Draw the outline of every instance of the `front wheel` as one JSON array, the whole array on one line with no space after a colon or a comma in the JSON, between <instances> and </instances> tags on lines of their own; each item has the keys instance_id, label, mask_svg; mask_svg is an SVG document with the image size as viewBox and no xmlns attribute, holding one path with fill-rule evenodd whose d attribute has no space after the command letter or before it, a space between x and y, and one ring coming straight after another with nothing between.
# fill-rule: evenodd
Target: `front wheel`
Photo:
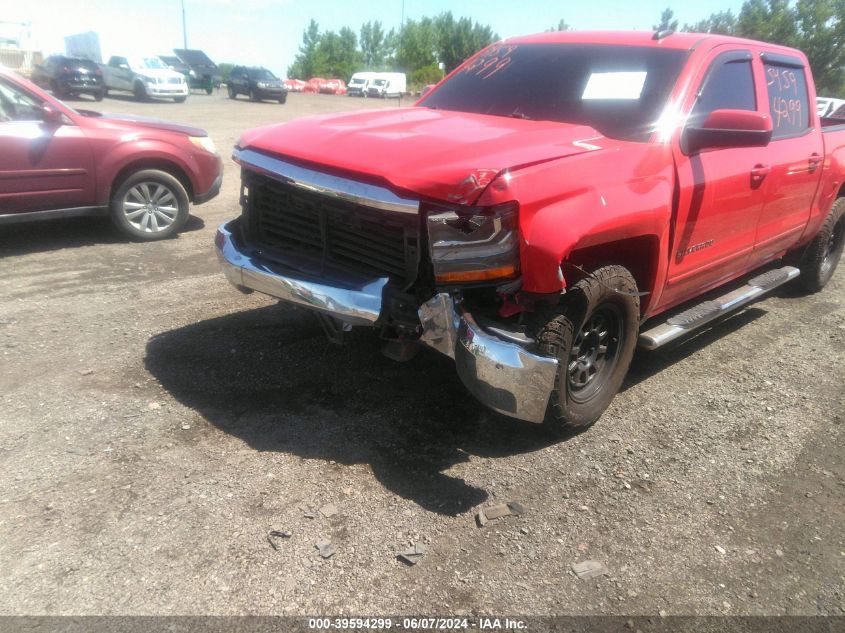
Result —
<instances>
[{"instance_id":1,"label":"front wheel","mask_svg":"<svg viewBox=\"0 0 845 633\"><path fill-rule=\"evenodd\" d=\"M288 95L284 94L278 98L278 103L281 104L285 104L286 102L287 96Z\"/></svg>"},{"instance_id":2,"label":"front wheel","mask_svg":"<svg viewBox=\"0 0 845 633\"><path fill-rule=\"evenodd\" d=\"M144 86L141 82L135 82L133 91L135 99L139 101L147 101L147 95L146 90Z\"/></svg>"},{"instance_id":3,"label":"front wheel","mask_svg":"<svg viewBox=\"0 0 845 633\"><path fill-rule=\"evenodd\" d=\"M106 95L107 91L104 89L94 93L94 99L98 102L102 101Z\"/></svg>"},{"instance_id":4,"label":"front wheel","mask_svg":"<svg viewBox=\"0 0 845 633\"><path fill-rule=\"evenodd\" d=\"M797 282L806 292L812 293L820 291L831 279L842 256L845 245L845 198L838 198L834 204L819 231L804 251L798 265L801 272Z\"/></svg>"},{"instance_id":5,"label":"front wheel","mask_svg":"<svg viewBox=\"0 0 845 633\"><path fill-rule=\"evenodd\" d=\"M189 199L184 187L173 175L157 170L143 170L133 173L121 183L112 197L111 208L113 221L125 233L134 239L144 241L150 241L168 238L174 235L184 226L189 214Z\"/></svg>"},{"instance_id":6,"label":"front wheel","mask_svg":"<svg viewBox=\"0 0 845 633\"><path fill-rule=\"evenodd\" d=\"M612 401L622 384L634 354L639 326L639 300L636 281L626 268L614 265L601 268L574 284L567 293L565 306L539 318L537 340L541 352L558 359L559 365L555 386L551 396L544 424L554 432L560 433L587 428L596 422Z\"/></svg>"},{"instance_id":7,"label":"front wheel","mask_svg":"<svg viewBox=\"0 0 845 633\"><path fill-rule=\"evenodd\" d=\"M227 88L228 97L231 99L235 99L237 95L237 94L234 89L230 84Z\"/></svg>"},{"instance_id":8,"label":"front wheel","mask_svg":"<svg viewBox=\"0 0 845 633\"><path fill-rule=\"evenodd\" d=\"M185 96L180 96L178 97L174 97L174 99L173 99L175 103L183 103L186 101L187 97Z\"/></svg>"}]
</instances>

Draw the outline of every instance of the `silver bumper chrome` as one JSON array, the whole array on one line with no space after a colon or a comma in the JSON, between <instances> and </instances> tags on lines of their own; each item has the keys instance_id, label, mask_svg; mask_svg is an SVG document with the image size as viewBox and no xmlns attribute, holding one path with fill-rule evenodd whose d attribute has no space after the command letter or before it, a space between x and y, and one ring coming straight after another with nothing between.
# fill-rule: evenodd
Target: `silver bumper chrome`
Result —
<instances>
[{"instance_id":1,"label":"silver bumper chrome","mask_svg":"<svg viewBox=\"0 0 845 633\"><path fill-rule=\"evenodd\" d=\"M505 341L484 331L450 294L440 293L421 306L418 311L423 331L419 342L448 356L455 361L458 374L469 391L485 405L508 416L531 422L542 423L556 378L558 361L552 358L536 355L519 345ZM375 279L360 287L351 289L300 279L277 270L270 264L244 254L233 239L231 225L223 225L218 230L215 241L217 254L226 276L233 285L242 289L255 290L300 306L328 314L350 325L374 325L381 315L383 290L389 281L385 278Z\"/></svg>"}]
</instances>

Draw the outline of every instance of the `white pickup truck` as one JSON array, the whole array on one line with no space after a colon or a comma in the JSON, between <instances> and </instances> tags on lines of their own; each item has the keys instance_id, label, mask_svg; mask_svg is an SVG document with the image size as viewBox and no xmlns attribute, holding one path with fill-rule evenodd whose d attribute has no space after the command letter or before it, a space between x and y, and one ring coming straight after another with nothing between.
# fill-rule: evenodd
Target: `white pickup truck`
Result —
<instances>
[{"instance_id":1,"label":"white pickup truck","mask_svg":"<svg viewBox=\"0 0 845 633\"><path fill-rule=\"evenodd\" d=\"M178 103L184 102L188 96L189 88L183 75L171 69L159 57L145 57L134 59L117 56L112 56L107 64L103 66L104 76L107 91L123 91L132 92L137 100L144 100L151 98L171 98Z\"/></svg>"}]
</instances>

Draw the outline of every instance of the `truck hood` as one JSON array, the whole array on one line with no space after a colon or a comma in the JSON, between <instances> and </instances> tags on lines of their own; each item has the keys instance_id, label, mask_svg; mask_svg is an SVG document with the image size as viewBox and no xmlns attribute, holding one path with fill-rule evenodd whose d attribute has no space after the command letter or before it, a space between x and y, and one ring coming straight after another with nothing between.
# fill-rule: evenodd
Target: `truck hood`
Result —
<instances>
[{"instance_id":1,"label":"truck hood","mask_svg":"<svg viewBox=\"0 0 845 633\"><path fill-rule=\"evenodd\" d=\"M137 68L139 69L132 69L135 74L141 77L154 79L158 81L164 82L172 78L182 78L185 76L173 70L165 69Z\"/></svg>"},{"instance_id":2,"label":"truck hood","mask_svg":"<svg viewBox=\"0 0 845 633\"><path fill-rule=\"evenodd\" d=\"M96 119L103 122L117 125L131 129L141 127L168 131L183 134L190 136L207 136L207 132L203 129L159 119L134 115L111 113L101 113L96 111L86 110L76 110L77 113L89 119Z\"/></svg>"},{"instance_id":3,"label":"truck hood","mask_svg":"<svg viewBox=\"0 0 845 633\"><path fill-rule=\"evenodd\" d=\"M419 107L411 107L304 118L288 123L249 130L242 135L238 146L314 164L320 171L349 172L352 177L381 181L393 187L420 196L471 204L483 191L483 185L467 192L466 181L473 178L485 186L500 172L603 148L605 138L590 126L436 110Z\"/></svg>"}]
</instances>

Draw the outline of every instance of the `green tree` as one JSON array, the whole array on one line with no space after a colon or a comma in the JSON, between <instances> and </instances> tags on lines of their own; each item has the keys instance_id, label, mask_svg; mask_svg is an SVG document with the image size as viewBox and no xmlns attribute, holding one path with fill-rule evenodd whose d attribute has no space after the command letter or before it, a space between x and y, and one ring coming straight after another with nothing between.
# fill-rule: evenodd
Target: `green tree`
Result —
<instances>
[{"instance_id":1,"label":"green tree","mask_svg":"<svg viewBox=\"0 0 845 633\"><path fill-rule=\"evenodd\" d=\"M222 83L226 83L229 75L234 67L234 64L228 63L221 63L217 65L217 72L219 76Z\"/></svg>"},{"instance_id":2,"label":"green tree","mask_svg":"<svg viewBox=\"0 0 845 633\"><path fill-rule=\"evenodd\" d=\"M735 35L737 31L737 17L729 10L727 11L714 13L708 18L697 22L693 24L685 24L682 30L687 32L704 33L711 33L727 35Z\"/></svg>"},{"instance_id":3,"label":"green tree","mask_svg":"<svg viewBox=\"0 0 845 633\"><path fill-rule=\"evenodd\" d=\"M424 17L419 20L408 19L397 36L395 59L396 66L407 73L411 73L418 69L438 63L437 54L438 39L433 20L428 17Z\"/></svg>"},{"instance_id":4,"label":"green tree","mask_svg":"<svg viewBox=\"0 0 845 633\"><path fill-rule=\"evenodd\" d=\"M315 65L317 61L317 49L321 38L318 23L312 18L309 25L303 33L302 43L292 65L288 69L288 77L303 79L307 80L315 75Z\"/></svg>"},{"instance_id":5,"label":"green tree","mask_svg":"<svg viewBox=\"0 0 845 633\"><path fill-rule=\"evenodd\" d=\"M433 19L437 35L436 45L438 61L443 63L447 73L452 71L465 60L490 44L498 38L489 27L474 22L469 18L463 17L456 21L451 12L446 12Z\"/></svg>"},{"instance_id":6,"label":"green tree","mask_svg":"<svg viewBox=\"0 0 845 633\"><path fill-rule=\"evenodd\" d=\"M547 30L546 32L565 31L572 30L572 27L566 23L564 19L560 19L558 25Z\"/></svg>"},{"instance_id":7,"label":"green tree","mask_svg":"<svg viewBox=\"0 0 845 633\"><path fill-rule=\"evenodd\" d=\"M793 11L793 18L799 34L797 45L807 56L814 74L818 94L841 94L845 86L845 0L799 0Z\"/></svg>"},{"instance_id":8,"label":"green tree","mask_svg":"<svg viewBox=\"0 0 845 633\"><path fill-rule=\"evenodd\" d=\"M670 8L665 8L661 14L659 23L651 28L655 31L667 31L665 30L677 31L679 27L679 23L677 19L674 19L674 11Z\"/></svg>"},{"instance_id":9,"label":"green tree","mask_svg":"<svg viewBox=\"0 0 845 633\"><path fill-rule=\"evenodd\" d=\"M384 31L381 22L376 21L363 24L360 31L360 45L363 65L370 70L381 68L389 54L387 35Z\"/></svg>"},{"instance_id":10,"label":"green tree","mask_svg":"<svg viewBox=\"0 0 845 633\"><path fill-rule=\"evenodd\" d=\"M794 21L795 17L788 0L746 0L741 9L737 23L737 33L743 37L762 41L790 46L797 44L798 32Z\"/></svg>"}]
</instances>

